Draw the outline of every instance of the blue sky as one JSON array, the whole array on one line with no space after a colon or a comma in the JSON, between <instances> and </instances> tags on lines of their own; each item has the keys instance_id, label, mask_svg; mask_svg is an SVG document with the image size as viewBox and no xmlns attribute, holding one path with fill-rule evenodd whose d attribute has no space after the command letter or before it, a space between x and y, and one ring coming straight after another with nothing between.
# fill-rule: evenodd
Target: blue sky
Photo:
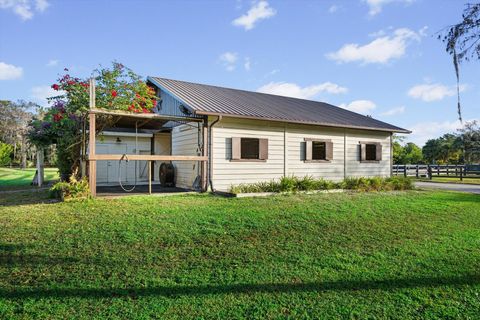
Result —
<instances>
[{"instance_id":1,"label":"blue sky","mask_svg":"<svg viewBox=\"0 0 480 320\"><path fill-rule=\"evenodd\" d=\"M463 8L463 0L425 0L259 1L242 0L222 1L168 1L140 0L136 1L66 0L0 0L0 99L25 99L45 104L45 97L52 93L50 86L66 66L74 75L85 77L99 65L107 66L115 59L145 77L150 75L324 101L415 131L407 138L422 145L427 139L455 130L458 125L456 110L455 79L451 58L445 53L443 44L435 38L438 31L460 19ZM466 120L479 118L480 84L480 62L475 61L462 65L461 74L463 115Z\"/></svg>"}]
</instances>

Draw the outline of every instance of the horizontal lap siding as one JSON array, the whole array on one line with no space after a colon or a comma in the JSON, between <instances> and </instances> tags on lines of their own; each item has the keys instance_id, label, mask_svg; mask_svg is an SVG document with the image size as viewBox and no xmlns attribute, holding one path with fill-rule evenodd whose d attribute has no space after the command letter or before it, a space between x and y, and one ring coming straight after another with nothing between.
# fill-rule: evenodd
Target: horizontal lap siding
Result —
<instances>
[{"instance_id":1,"label":"horizontal lap siding","mask_svg":"<svg viewBox=\"0 0 480 320\"><path fill-rule=\"evenodd\" d=\"M293 175L299 177L310 176L316 178L323 178L327 180L332 180L337 181L343 179L344 171L343 162L344 164L344 136L343 129L329 128L314 126L298 126L290 125L287 129L287 175ZM305 162L305 138L323 140L331 140L333 144L333 159L329 162Z\"/></svg>"},{"instance_id":2,"label":"horizontal lap siding","mask_svg":"<svg viewBox=\"0 0 480 320\"><path fill-rule=\"evenodd\" d=\"M283 131L283 127L268 122L244 120L224 119L213 127L213 145L212 149L213 163L213 185L215 189L223 191L228 191L232 185L237 185L243 183L252 183L282 178L283 174L283 156L284 150ZM265 162L238 162L230 161L231 157L231 137L241 137L264 138L268 139L268 160Z\"/></svg>"},{"instance_id":3,"label":"horizontal lap siding","mask_svg":"<svg viewBox=\"0 0 480 320\"><path fill-rule=\"evenodd\" d=\"M268 181L281 178L283 175L300 177L309 176L335 181L343 180L345 173L344 161L346 157L346 175L358 177L385 176L390 176L390 133L361 130L356 130L305 125L286 124L254 120L225 118L213 127L213 183L216 190L227 191L233 185ZM267 138L269 155L267 162L237 162L231 161L231 137ZM333 144L333 159L329 162L305 162L305 138L323 140L331 140ZM369 141L382 143L382 160L378 163L360 163L359 158L359 141ZM346 132L346 155L344 155L344 136ZM284 149L285 143L287 147L286 153Z\"/></svg>"},{"instance_id":4,"label":"horizontal lap siding","mask_svg":"<svg viewBox=\"0 0 480 320\"><path fill-rule=\"evenodd\" d=\"M374 132L355 130L347 130L347 153L346 157L347 161L347 176L355 177L390 176L390 133L386 132ZM382 143L382 160L377 163L365 163L360 162L359 141L363 142Z\"/></svg>"},{"instance_id":5,"label":"horizontal lap siding","mask_svg":"<svg viewBox=\"0 0 480 320\"><path fill-rule=\"evenodd\" d=\"M197 155L198 141L198 132L197 127L193 127L189 125L181 125L176 127L172 131L172 155ZM191 189L194 181L197 175L199 165L197 161L172 161L175 168L176 184L177 187Z\"/></svg>"}]
</instances>

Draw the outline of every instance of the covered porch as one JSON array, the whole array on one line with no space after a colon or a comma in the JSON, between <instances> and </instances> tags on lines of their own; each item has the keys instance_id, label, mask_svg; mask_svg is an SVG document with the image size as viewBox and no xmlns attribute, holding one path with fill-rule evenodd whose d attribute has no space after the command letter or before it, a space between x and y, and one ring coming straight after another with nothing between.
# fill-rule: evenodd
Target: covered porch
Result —
<instances>
[{"instance_id":1,"label":"covered porch","mask_svg":"<svg viewBox=\"0 0 480 320\"><path fill-rule=\"evenodd\" d=\"M90 192L92 197L99 196L137 194L171 193L195 190L203 192L208 189L208 122L204 117L163 115L154 113L129 113L125 112L91 108L89 112L88 174ZM192 133L187 144L181 148L172 140L172 134L187 130ZM151 132L152 137L162 136L162 139L151 139L151 146L140 148L138 141L140 135L147 136L144 132ZM188 174L194 182L190 185L183 180L177 187L177 177L183 177ZM110 183L104 184L105 170L111 170L114 177L109 179ZM122 140L125 135L132 141L129 148ZM105 143L104 132L109 132L109 138L111 143ZM138 178L137 168L141 167L142 180ZM133 162L134 173L130 172L127 166L131 167ZM118 184L115 174L118 169ZM181 130L177 127L186 128Z\"/></svg>"}]
</instances>

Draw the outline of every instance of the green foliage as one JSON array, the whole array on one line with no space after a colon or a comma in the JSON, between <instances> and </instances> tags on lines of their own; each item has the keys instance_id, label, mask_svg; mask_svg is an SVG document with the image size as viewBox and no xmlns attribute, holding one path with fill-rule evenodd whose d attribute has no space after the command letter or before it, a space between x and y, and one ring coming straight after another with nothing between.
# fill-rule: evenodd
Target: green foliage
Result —
<instances>
[{"instance_id":1,"label":"green foliage","mask_svg":"<svg viewBox=\"0 0 480 320\"><path fill-rule=\"evenodd\" d=\"M325 190L340 189L364 191L379 191L402 190L410 190L414 188L413 184L410 178L400 177L395 176L387 178L377 177L368 178L364 177L357 178L353 177L346 178L342 182L338 183L321 179L315 179L309 176L301 178L293 176L283 177L278 181L273 180L268 182L262 182L250 184L243 184L235 185L230 188L230 192L235 194L242 193L277 192L291 192L306 191Z\"/></svg>"},{"instance_id":2,"label":"green foliage","mask_svg":"<svg viewBox=\"0 0 480 320\"><path fill-rule=\"evenodd\" d=\"M4 166L9 165L12 159L13 149L14 149L12 145L6 143L0 142L0 166Z\"/></svg>"},{"instance_id":3,"label":"green foliage","mask_svg":"<svg viewBox=\"0 0 480 320\"><path fill-rule=\"evenodd\" d=\"M64 181L57 182L50 190L51 197L61 198L63 200L84 199L89 197L89 187L88 178L84 177L78 181L73 173L68 182Z\"/></svg>"},{"instance_id":4,"label":"green foliage","mask_svg":"<svg viewBox=\"0 0 480 320\"><path fill-rule=\"evenodd\" d=\"M461 143L459 143L459 137L451 133L447 133L440 137L440 138L428 140L425 145L422 149L422 153L427 163L434 164L456 164L461 163L461 154L462 152L461 147Z\"/></svg>"},{"instance_id":5,"label":"green foliage","mask_svg":"<svg viewBox=\"0 0 480 320\"><path fill-rule=\"evenodd\" d=\"M142 196L42 204L39 198L35 204L14 205L15 201L32 201L42 193L14 193L0 199L1 242L0 247L0 319L9 319L246 319L477 319L480 313L479 276L480 202L477 195L452 192L411 191L402 193L372 193L300 194L277 197L232 199L205 195L193 195L162 197Z\"/></svg>"}]
</instances>

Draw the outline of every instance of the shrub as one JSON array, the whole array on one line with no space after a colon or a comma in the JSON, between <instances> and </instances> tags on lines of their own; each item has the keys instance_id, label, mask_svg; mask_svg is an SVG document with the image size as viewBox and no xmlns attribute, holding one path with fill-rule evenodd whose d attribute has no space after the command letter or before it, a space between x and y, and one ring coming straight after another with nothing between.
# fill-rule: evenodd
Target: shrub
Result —
<instances>
[{"instance_id":1,"label":"shrub","mask_svg":"<svg viewBox=\"0 0 480 320\"><path fill-rule=\"evenodd\" d=\"M12 145L1 142L0 143L0 166L4 166L9 165L12 159L11 158L13 152L13 148L14 149Z\"/></svg>"},{"instance_id":2,"label":"shrub","mask_svg":"<svg viewBox=\"0 0 480 320\"><path fill-rule=\"evenodd\" d=\"M316 179L310 176L300 178L293 176L283 177L278 181L272 180L268 182L261 182L250 184L243 184L235 185L230 188L230 192L235 194L240 193L276 192L293 192L302 191L325 190L337 189L356 190L365 192L372 191L410 190L414 188L411 178L399 177L391 177L387 178L377 177L368 178L364 177L349 177L338 183L322 179Z\"/></svg>"},{"instance_id":3,"label":"shrub","mask_svg":"<svg viewBox=\"0 0 480 320\"><path fill-rule=\"evenodd\" d=\"M64 181L57 182L50 190L51 196L65 200L77 199L86 198L89 196L89 188L88 179L85 177L79 180L75 179L75 174L72 174L68 182Z\"/></svg>"}]
</instances>

